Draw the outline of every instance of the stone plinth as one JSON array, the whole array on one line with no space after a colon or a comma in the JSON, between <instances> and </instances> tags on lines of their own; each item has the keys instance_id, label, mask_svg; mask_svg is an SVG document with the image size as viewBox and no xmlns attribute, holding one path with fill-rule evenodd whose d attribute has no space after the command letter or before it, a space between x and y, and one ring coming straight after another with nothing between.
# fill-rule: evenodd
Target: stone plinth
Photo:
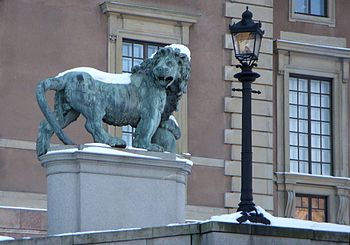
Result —
<instances>
[{"instance_id":1,"label":"stone plinth","mask_svg":"<svg viewBox=\"0 0 350 245\"><path fill-rule=\"evenodd\" d=\"M43 167L47 168L48 200L48 235L54 234L98 230L104 230L137 227L163 226L172 223L184 223L185 219L186 186L186 176L190 173L192 165L190 161L178 157L174 154L149 152L140 150L117 150L94 145L85 145L78 148L51 151L40 158Z\"/></svg>"}]
</instances>

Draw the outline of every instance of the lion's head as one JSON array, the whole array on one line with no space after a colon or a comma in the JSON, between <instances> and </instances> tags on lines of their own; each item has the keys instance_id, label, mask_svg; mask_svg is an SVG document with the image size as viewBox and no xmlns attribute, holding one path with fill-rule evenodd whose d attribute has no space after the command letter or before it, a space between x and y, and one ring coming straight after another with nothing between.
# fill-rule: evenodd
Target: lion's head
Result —
<instances>
[{"instance_id":1,"label":"lion's head","mask_svg":"<svg viewBox=\"0 0 350 245\"><path fill-rule=\"evenodd\" d=\"M187 83L190 77L191 67L189 59L187 55L180 52L180 49L176 48L166 47L160 49L153 57L148 59L141 63L141 65L133 68L132 73L144 73L154 78L154 82L159 85L163 87L171 89L175 93L187 93Z\"/></svg>"}]
</instances>

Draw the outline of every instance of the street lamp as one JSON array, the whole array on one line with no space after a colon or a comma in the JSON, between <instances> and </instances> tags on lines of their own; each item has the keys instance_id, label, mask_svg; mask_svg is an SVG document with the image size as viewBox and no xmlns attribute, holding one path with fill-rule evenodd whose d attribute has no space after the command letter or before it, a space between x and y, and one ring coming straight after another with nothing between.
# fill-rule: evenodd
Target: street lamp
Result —
<instances>
[{"instance_id":1,"label":"street lamp","mask_svg":"<svg viewBox=\"0 0 350 245\"><path fill-rule=\"evenodd\" d=\"M242 15L242 20L229 26L233 41L235 56L240 63L236 67L241 69L241 71L233 76L243 83L243 89L233 89L233 91L240 91L243 93L242 108L242 136L241 169L241 196L238 211L243 215L236 220L240 223L244 222L248 220L255 223L270 224L270 221L263 216L263 214L257 212L257 210L253 201L252 186L252 127L251 104L251 94L256 93L260 94L260 91L256 91L252 90L251 85L260 75L252 70L258 59L262 39L264 32L261 28L261 23L255 23L252 19L253 14L249 11L247 6L246 10Z\"/></svg>"}]
</instances>

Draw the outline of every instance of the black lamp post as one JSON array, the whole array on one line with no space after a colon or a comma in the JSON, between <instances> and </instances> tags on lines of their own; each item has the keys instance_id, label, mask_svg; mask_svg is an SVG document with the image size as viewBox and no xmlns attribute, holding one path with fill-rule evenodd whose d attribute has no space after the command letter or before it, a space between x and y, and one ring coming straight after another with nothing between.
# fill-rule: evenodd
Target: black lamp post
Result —
<instances>
[{"instance_id":1,"label":"black lamp post","mask_svg":"<svg viewBox=\"0 0 350 245\"><path fill-rule=\"evenodd\" d=\"M252 90L251 85L260 75L252 70L258 59L261 43L264 32L261 28L261 23L255 23L252 19L252 14L247 7L246 11L242 13L242 20L229 26L232 36L235 56L241 64L236 66L242 70L233 76L243 83L243 89L233 89L233 91L240 91L243 93L242 110L242 141L241 164L241 196L238 211L241 211L242 216L236 220L240 223L244 222L248 220L252 222L259 223L270 224L269 220L265 218L262 214L257 212L253 201L252 186L252 127L251 104L251 94L256 93L260 94L260 91L256 91Z\"/></svg>"}]
</instances>

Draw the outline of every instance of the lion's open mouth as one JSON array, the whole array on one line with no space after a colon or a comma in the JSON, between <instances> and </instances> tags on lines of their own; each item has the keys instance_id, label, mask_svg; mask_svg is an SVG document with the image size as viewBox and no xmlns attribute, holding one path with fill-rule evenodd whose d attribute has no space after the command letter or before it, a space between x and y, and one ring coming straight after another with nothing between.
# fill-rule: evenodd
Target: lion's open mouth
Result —
<instances>
[{"instance_id":1,"label":"lion's open mouth","mask_svg":"<svg viewBox=\"0 0 350 245\"><path fill-rule=\"evenodd\" d=\"M164 85L164 87L165 85L167 89L174 81L174 78L172 76L169 76L165 77L158 77L159 82L160 81L164 81L160 83L163 83Z\"/></svg>"},{"instance_id":2,"label":"lion's open mouth","mask_svg":"<svg viewBox=\"0 0 350 245\"><path fill-rule=\"evenodd\" d=\"M161 81L164 81L168 83L172 82L174 79L172 76L168 76L166 77L159 77L157 78Z\"/></svg>"}]
</instances>

